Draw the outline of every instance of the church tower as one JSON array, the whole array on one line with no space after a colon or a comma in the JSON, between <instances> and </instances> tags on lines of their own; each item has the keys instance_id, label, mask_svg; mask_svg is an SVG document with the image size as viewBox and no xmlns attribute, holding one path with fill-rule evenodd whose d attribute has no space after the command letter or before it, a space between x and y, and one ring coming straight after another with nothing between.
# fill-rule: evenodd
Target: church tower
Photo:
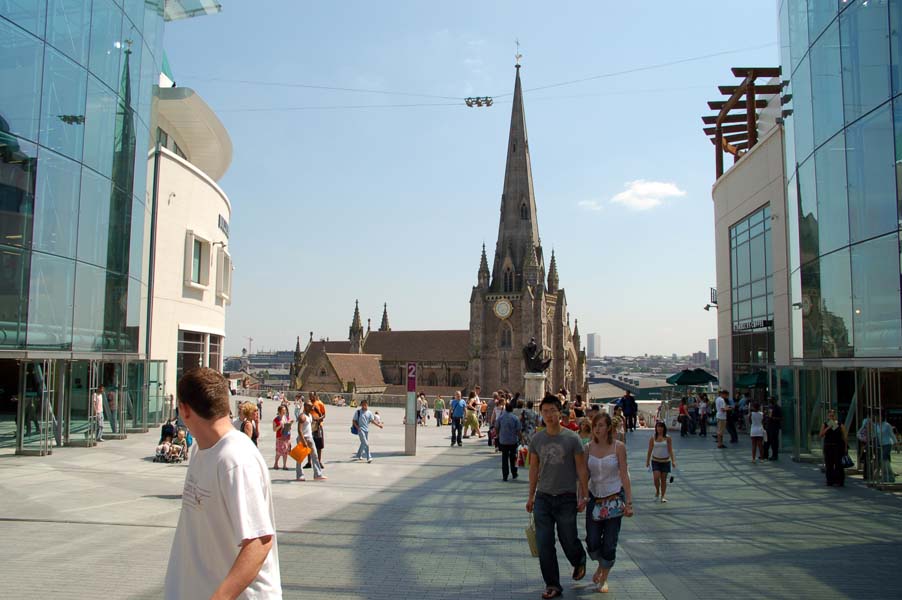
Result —
<instances>
[{"instance_id":1,"label":"church tower","mask_svg":"<svg viewBox=\"0 0 902 600\"><path fill-rule=\"evenodd\" d=\"M362 353L364 343L365 339L364 332L359 311L359 304L357 300L355 300L355 308L351 326L349 328L349 336L350 348L349 352L358 354Z\"/></svg>"},{"instance_id":2,"label":"church tower","mask_svg":"<svg viewBox=\"0 0 902 600\"><path fill-rule=\"evenodd\" d=\"M577 355L572 349L572 338L566 318L566 298L559 286L556 260L551 263L551 271L546 273L544 256L540 238L520 75L520 65L517 63L497 238L490 274L484 246L477 275L477 285L472 288L470 303L470 385L480 384L485 393L501 388L522 392L525 368L522 350L532 337L553 361L547 373L547 388L556 390L566 384L567 374L577 370L577 365L564 365Z\"/></svg>"}]
</instances>

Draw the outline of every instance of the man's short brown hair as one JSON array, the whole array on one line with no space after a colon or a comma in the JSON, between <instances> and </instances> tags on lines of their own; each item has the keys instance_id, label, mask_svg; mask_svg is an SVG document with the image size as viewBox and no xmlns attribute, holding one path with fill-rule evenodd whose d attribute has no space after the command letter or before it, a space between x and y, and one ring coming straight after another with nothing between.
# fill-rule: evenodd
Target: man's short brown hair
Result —
<instances>
[{"instance_id":1,"label":"man's short brown hair","mask_svg":"<svg viewBox=\"0 0 902 600\"><path fill-rule=\"evenodd\" d=\"M177 387L178 400L188 406L203 419L210 420L229 416L229 407L230 391L228 382L221 373L213 369L204 367L191 370L184 374L178 382Z\"/></svg>"}]
</instances>

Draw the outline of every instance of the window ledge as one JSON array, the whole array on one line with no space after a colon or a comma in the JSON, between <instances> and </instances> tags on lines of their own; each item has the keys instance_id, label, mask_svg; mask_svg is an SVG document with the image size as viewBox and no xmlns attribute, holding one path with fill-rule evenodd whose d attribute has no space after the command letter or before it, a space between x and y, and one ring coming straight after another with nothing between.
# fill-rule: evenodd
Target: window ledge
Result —
<instances>
[{"instance_id":1,"label":"window ledge","mask_svg":"<svg viewBox=\"0 0 902 600\"><path fill-rule=\"evenodd\" d=\"M209 285L200 284L192 281L184 281L184 286L190 289L194 289L198 290L205 291L209 289Z\"/></svg>"}]
</instances>

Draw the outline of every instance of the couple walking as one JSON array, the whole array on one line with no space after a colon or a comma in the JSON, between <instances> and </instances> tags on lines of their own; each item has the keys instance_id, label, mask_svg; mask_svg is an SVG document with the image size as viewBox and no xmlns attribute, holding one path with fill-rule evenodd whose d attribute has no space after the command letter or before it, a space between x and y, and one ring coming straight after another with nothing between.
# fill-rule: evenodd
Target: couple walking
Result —
<instances>
[{"instance_id":1,"label":"couple walking","mask_svg":"<svg viewBox=\"0 0 902 600\"><path fill-rule=\"evenodd\" d=\"M632 498L625 444L615 439L611 418L604 412L592 418L592 437L585 450L577 434L561 426L562 405L557 397L549 394L540 402L540 411L546 428L533 436L530 443L529 495L526 510L534 515L540 566L545 584L544 599L557 598L563 594L555 546L555 527L562 547L573 569L572 578L580 581L586 574L587 553L578 537L577 528L577 513L586 511L586 541L588 556L600 563L593 577L599 592L608 593L608 576L615 562L617 541L623 516L631 517L633 513Z\"/></svg>"}]
</instances>

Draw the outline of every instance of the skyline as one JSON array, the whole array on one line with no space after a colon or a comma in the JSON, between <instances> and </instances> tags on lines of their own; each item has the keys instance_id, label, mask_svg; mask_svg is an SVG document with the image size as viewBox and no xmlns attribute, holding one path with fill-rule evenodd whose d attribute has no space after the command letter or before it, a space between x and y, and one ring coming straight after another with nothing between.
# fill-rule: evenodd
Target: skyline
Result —
<instances>
[{"instance_id":1,"label":"skyline","mask_svg":"<svg viewBox=\"0 0 902 600\"><path fill-rule=\"evenodd\" d=\"M723 2L723 21L749 24L741 45L729 31L708 30L702 6L598 7L586 2L548 12L539 5L462 3L449 8L397 3L394 11L351 2L354 9L270 3L279 10L266 13L228 2L218 16L168 26L165 44L177 83L197 90L217 113L231 135L235 151L232 166L220 183L233 202L230 248L235 262L233 301L227 315L226 352L236 355L252 336L254 349L293 349L296 337L346 339L355 299L376 328L386 302L393 329L465 329L483 242L491 255L496 237L518 38L540 233L546 252L555 251L562 285L582 336L598 332L608 355L687 354L703 350L716 331L716 315L702 310L714 281L713 230L713 148L700 129L707 100L718 98L717 85L733 83L729 67L778 65L776 5L751 8L738 2ZM245 43L225 45L216 64L198 50L223 38L238 38ZM492 108L467 108L462 99L468 96L493 96ZM341 45L331 34L343 31ZM478 6L480 20L469 18Z\"/></svg>"}]
</instances>

